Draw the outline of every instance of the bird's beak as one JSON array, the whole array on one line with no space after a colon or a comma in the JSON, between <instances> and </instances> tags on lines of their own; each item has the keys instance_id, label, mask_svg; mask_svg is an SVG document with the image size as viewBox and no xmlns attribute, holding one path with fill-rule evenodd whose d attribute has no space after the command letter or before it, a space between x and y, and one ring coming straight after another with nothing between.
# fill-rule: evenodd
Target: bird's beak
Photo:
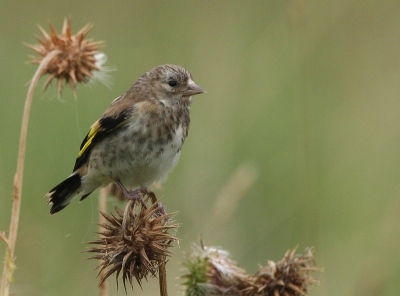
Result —
<instances>
[{"instance_id":1,"label":"bird's beak","mask_svg":"<svg viewBox=\"0 0 400 296\"><path fill-rule=\"evenodd\" d=\"M184 96L192 96L198 94L206 93L207 92L193 82L192 80L189 81L187 89L183 92Z\"/></svg>"}]
</instances>

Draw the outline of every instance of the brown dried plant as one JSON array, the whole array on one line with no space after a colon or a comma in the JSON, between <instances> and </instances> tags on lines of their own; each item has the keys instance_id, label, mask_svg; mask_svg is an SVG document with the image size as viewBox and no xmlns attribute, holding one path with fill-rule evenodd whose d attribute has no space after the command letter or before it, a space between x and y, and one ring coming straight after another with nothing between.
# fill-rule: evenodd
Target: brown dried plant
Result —
<instances>
[{"instance_id":1,"label":"brown dried plant","mask_svg":"<svg viewBox=\"0 0 400 296\"><path fill-rule=\"evenodd\" d=\"M291 296L298 296L307 295L309 287L318 283L318 280L308 274L313 271L321 271L321 269L312 266L313 264L313 258L312 249L307 248L304 254L295 254L296 249L287 251L282 259L278 262L270 261L265 265L260 267L258 272L253 277L253 287L248 289L248 293L246 295L252 296L261 295L267 295L276 296L280 295Z\"/></svg>"},{"instance_id":2,"label":"brown dried plant","mask_svg":"<svg viewBox=\"0 0 400 296\"><path fill-rule=\"evenodd\" d=\"M133 290L133 278L137 281L140 287L143 279L147 280L148 276L157 277L157 272L165 263L165 258L171 254L168 249L176 238L169 233L178 227L176 224L171 224L170 219L171 214L163 213L163 209L159 202L154 202L149 208L139 202L130 200L123 211L116 207L115 208L116 213L109 215L102 213L107 222L100 225L103 229L98 240L88 243L97 245L88 251L98 253L89 259L101 259L99 276L102 283L104 281L115 272L117 283L120 274L126 291L126 281L130 284Z\"/></svg>"},{"instance_id":3,"label":"brown dried plant","mask_svg":"<svg viewBox=\"0 0 400 296\"><path fill-rule=\"evenodd\" d=\"M104 41L94 41L85 38L93 26L89 24L86 25L74 35L72 34L71 23L69 19L65 19L61 34L58 34L53 25L50 23L50 35L40 26L38 26L43 35L44 39L36 37L40 44L33 45L25 44L30 48L36 52L40 56L32 56L30 63L41 65L46 57L51 53L55 53L51 61L43 67L43 73L49 75L45 83L45 90L55 78L58 82L58 90L61 94L64 80L74 91L78 83L87 83L89 79L95 76L95 72L101 70L99 63L98 51L103 45Z\"/></svg>"},{"instance_id":4,"label":"brown dried plant","mask_svg":"<svg viewBox=\"0 0 400 296\"><path fill-rule=\"evenodd\" d=\"M91 25L86 25L73 36L72 32L70 20L65 20L61 34L59 35L50 23L50 29L51 33L49 34L39 26L39 28L44 36L44 39L37 38L40 44L36 45L26 45L39 54L39 57L32 57L31 62L39 65L34 75L31 80L25 102L20 135L19 148L17 166L14 182L13 202L9 233L7 238L4 232L0 232L0 238L6 245L6 252L1 283L0 295L5 296L9 296L9 287L13 272L15 268L15 248L18 230L21 201L27 135L30 111L33 98L34 91L41 77L47 74L50 75L45 83L46 88L54 79L58 79L58 90L61 94L64 80L74 91L78 83L85 83L89 81L92 76L101 79L106 77L101 73L105 55L98 52L98 50L104 43L85 39L91 28Z\"/></svg>"},{"instance_id":5,"label":"brown dried plant","mask_svg":"<svg viewBox=\"0 0 400 296\"><path fill-rule=\"evenodd\" d=\"M186 290L185 296L228 295L236 296L240 295L241 291L247 287L248 283L251 279L244 269L240 268L234 261L229 258L229 254L227 251L213 247L205 246L201 240L201 246L193 245L191 254L187 255L187 261L183 263L187 272L182 278L185 280L183 284Z\"/></svg>"},{"instance_id":6,"label":"brown dried plant","mask_svg":"<svg viewBox=\"0 0 400 296\"><path fill-rule=\"evenodd\" d=\"M248 275L245 270L237 266L236 262L232 261L226 251L217 248L205 246L202 242L200 247L194 246L191 253L183 264L187 272L183 277L186 296L215 296L219 295L242 296L301 296L306 295L310 286L314 285L319 282L313 277L308 274L312 271L320 271L320 269L313 267L313 257L311 249L306 249L306 254L302 255L296 255L295 250L289 251L284 255L283 259L278 262L268 261L267 265L259 267L259 271L254 275Z\"/></svg>"}]
</instances>

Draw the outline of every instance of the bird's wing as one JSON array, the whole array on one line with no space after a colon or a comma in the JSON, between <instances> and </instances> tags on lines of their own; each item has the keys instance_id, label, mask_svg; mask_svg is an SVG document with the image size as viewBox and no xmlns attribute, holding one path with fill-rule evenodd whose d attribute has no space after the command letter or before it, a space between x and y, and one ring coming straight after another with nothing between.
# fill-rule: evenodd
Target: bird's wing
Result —
<instances>
[{"instance_id":1,"label":"bird's wing","mask_svg":"<svg viewBox=\"0 0 400 296\"><path fill-rule=\"evenodd\" d=\"M123 97L120 97L113 101L113 102L106 112L103 115L103 116L92 125L90 130L81 144L79 153L77 158L75 164L73 171L75 171L87 162L91 150L97 142L110 132L124 125L127 121L132 115L134 108L132 103L125 100L121 100Z\"/></svg>"}]
</instances>

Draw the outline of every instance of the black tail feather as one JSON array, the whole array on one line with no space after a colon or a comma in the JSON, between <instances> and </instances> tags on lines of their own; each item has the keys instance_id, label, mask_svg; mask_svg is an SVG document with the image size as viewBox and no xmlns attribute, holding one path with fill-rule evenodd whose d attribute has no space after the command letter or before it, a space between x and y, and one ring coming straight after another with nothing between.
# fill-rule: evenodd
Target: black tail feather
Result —
<instances>
[{"instance_id":1,"label":"black tail feather","mask_svg":"<svg viewBox=\"0 0 400 296\"><path fill-rule=\"evenodd\" d=\"M45 197L49 197L48 203L53 205L52 206L49 213L54 214L60 211L68 205L70 201L74 198L77 193L77 191L81 185L81 177L77 174L73 174L65 180L53 188Z\"/></svg>"}]
</instances>

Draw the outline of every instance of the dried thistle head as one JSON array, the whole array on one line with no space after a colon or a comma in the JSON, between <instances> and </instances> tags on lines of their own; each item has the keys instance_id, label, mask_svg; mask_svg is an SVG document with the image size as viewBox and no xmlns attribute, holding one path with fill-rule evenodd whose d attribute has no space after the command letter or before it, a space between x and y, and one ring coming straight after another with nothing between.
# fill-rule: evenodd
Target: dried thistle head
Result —
<instances>
[{"instance_id":1,"label":"dried thistle head","mask_svg":"<svg viewBox=\"0 0 400 296\"><path fill-rule=\"evenodd\" d=\"M248 287L248 283L251 279L244 270L237 266L237 264L228 257L230 255L226 251L212 247L206 247L202 242L200 247L195 245L192 248L192 253L187 256L187 261L183 263L187 272L183 277L185 280L184 284L186 296L231 295L231 296L240 295L242 290Z\"/></svg>"},{"instance_id":2,"label":"dried thistle head","mask_svg":"<svg viewBox=\"0 0 400 296\"><path fill-rule=\"evenodd\" d=\"M276 263L270 260L266 266L261 266L258 272L254 275L248 275L244 270L237 266L235 262L228 258L228 253L225 251L205 246L201 243L201 247L193 246L192 253L188 256L187 261L183 263L187 272L183 277L185 280L184 284L186 296L207 296L211 295L249 296L301 296L306 295L309 286L319 283L316 279L307 274L311 271L320 271L320 269L311 266L313 263L313 258L311 250L307 249L305 255L295 255L295 250L287 252L282 260Z\"/></svg>"},{"instance_id":3,"label":"dried thistle head","mask_svg":"<svg viewBox=\"0 0 400 296\"><path fill-rule=\"evenodd\" d=\"M91 77L99 77L98 73L103 70L102 66L105 61L105 55L97 51L103 46L104 41L94 41L85 38L91 29L92 25L86 25L74 35L72 34L71 23L70 19L65 18L61 34L58 34L53 25L50 23L50 35L40 26L39 26L44 38L37 37L40 44L33 45L25 44L30 48L36 52L40 56L32 56L30 62L34 64L38 64L44 66L40 75L50 74L45 84L46 89L54 79L58 80L58 90L60 94L65 81L74 91L78 83L87 83ZM51 55L51 60L45 59ZM45 65L41 64L46 61ZM104 77L104 73L100 78Z\"/></svg>"},{"instance_id":4,"label":"dried thistle head","mask_svg":"<svg viewBox=\"0 0 400 296\"><path fill-rule=\"evenodd\" d=\"M313 267L313 255L311 249L306 249L306 254L295 254L296 249L287 251L283 258L278 262L268 261L267 265L261 266L258 272L253 277L254 281L253 288L249 287L247 295L269 295L273 296L277 295L294 296L301 296L306 295L309 287L318 283L318 280L308 274L311 271L321 271L321 269Z\"/></svg>"},{"instance_id":5,"label":"dried thistle head","mask_svg":"<svg viewBox=\"0 0 400 296\"><path fill-rule=\"evenodd\" d=\"M141 281L149 276L156 277L159 265L164 263L165 257L171 255L168 249L176 238L169 234L170 230L176 229L178 225L171 225L169 221L170 214L162 214L158 203L156 202L148 208L132 200L127 203L124 213L117 207L115 207L116 213L109 216L104 213L101 213L108 222L100 225L105 230L101 232L98 240L88 243L98 245L89 250L89 252L99 253L88 259L101 259L100 265L101 283L105 281L110 275L116 272L117 285L119 274L121 273L124 286L126 290L126 281L128 280L133 290L133 279L134 277L141 287Z\"/></svg>"}]
</instances>

